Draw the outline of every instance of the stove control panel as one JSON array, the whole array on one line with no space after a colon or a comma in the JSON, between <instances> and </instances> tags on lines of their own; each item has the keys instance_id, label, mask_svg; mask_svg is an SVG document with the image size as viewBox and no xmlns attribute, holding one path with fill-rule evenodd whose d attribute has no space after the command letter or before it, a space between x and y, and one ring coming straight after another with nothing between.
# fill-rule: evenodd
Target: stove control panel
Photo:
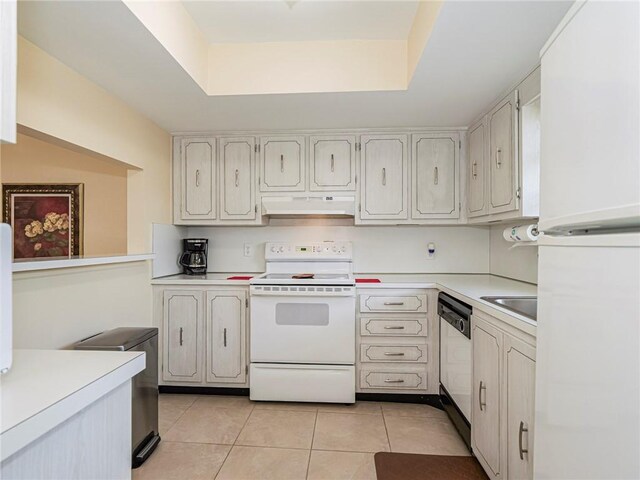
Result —
<instances>
[{"instance_id":1,"label":"stove control panel","mask_svg":"<svg viewBox=\"0 0 640 480\"><path fill-rule=\"evenodd\" d=\"M352 246L351 242L339 242L328 241L324 242L294 243L275 243L267 242L265 245L265 258L268 262L270 260L283 261L300 261L307 260L311 261L334 260L348 261L352 259Z\"/></svg>"}]
</instances>

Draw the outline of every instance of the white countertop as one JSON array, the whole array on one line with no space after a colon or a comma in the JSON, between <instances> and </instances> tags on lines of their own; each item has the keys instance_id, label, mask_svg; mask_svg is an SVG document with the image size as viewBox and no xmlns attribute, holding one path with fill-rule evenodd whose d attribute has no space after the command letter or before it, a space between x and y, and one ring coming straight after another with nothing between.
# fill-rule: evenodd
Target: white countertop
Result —
<instances>
[{"instance_id":1,"label":"white countertop","mask_svg":"<svg viewBox=\"0 0 640 480\"><path fill-rule=\"evenodd\" d=\"M145 368L145 352L49 350L14 350L12 367L9 372L0 376L0 462L31 443L104 395L128 380Z\"/></svg>"},{"instance_id":2,"label":"white countertop","mask_svg":"<svg viewBox=\"0 0 640 480\"><path fill-rule=\"evenodd\" d=\"M236 276L243 277L254 277L262 274L261 272L259 273L208 273L204 275L189 275L181 274L162 277L152 279L151 283L154 285L222 285L231 286L236 285L249 286L249 280L229 280L228 277Z\"/></svg>"},{"instance_id":3,"label":"white countertop","mask_svg":"<svg viewBox=\"0 0 640 480\"><path fill-rule=\"evenodd\" d=\"M393 288L411 289L420 288L436 288L457 298L473 307L497 318L525 332L535 336L537 323L524 316L480 299L484 296L537 296L537 285L487 274L386 274L354 273L355 279L379 279L382 283L356 283L358 289ZM160 285L229 285L248 286L250 280L227 280L231 276L257 276L261 273L209 273L201 276L177 275L153 279L151 284Z\"/></svg>"},{"instance_id":4,"label":"white countertop","mask_svg":"<svg viewBox=\"0 0 640 480\"><path fill-rule=\"evenodd\" d=\"M47 270L55 269L79 267L122 263L126 263L150 260L155 258L155 254L132 254L130 255L94 256L79 256L68 258L41 258L33 260L29 260L21 259L13 263L13 272L21 272Z\"/></svg>"},{"instance_id":5,"label":"white countertop","mask_svg":"<svg viewBox=\"0 0 640 480\"><path fill-rule=\"evenodd\" d=\"M537 296L537 285L486 274L355 274L355 278L378 278L382 283L365 283L357 284L358 288L364 289L387 288L436 288L457 298L473 307L499 319L531 335L536 336L537 323L529 318L493 304L481 299L484 296Z\"/></svg>"}]
</instances>

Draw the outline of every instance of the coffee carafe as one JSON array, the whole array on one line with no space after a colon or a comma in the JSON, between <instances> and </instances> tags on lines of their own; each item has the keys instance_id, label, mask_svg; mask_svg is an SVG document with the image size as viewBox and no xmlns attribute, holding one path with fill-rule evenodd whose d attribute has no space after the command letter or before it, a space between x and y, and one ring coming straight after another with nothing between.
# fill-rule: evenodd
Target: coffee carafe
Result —
<instances>
[{"instance_id":1,"label":"coffee carafe","mask_svg":"<svg viewBox=\"0 0 640 480\"><path fill-rule=\"evenodd\" d=\"M179 259L179 263L183 268L184 273L188 275L202 275L207 273L207 263L208 241L207 239L183 239L183 252Z\"/></svg>"}]
</instances>

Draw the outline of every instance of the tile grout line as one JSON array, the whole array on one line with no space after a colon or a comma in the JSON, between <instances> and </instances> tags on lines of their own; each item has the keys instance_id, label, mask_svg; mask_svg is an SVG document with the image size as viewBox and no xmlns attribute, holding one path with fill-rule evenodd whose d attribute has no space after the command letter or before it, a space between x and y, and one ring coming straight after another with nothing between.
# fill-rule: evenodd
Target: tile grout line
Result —
<instances>
[{"instance_id":1,"label":"tile grout line","mask_svg":"<svg viewBox=\"0 0 640 480\"><path fill-rule=\"evenodd\" d=\"M312 439L311 444L309 450L309 459L308 457L306 472L305 479L308 479L309 473L310 464L313 447L315 439L315 434L319 412L320 411L316 411L315 414L314 425L312 435Z\"/></svg>"},{"instance_id":2,"label":"tile grout line","mask_svg":"<svg viewBox=\"0 0 640 480\"><path fill-rule=\"evenodd\" d=\"M198 398L196 398L191 404L186 407L182 413L178 416L174 422L173 421L167 430L166 433L167 435L169 432L185 414L196 402ZM159 412L159 407L158 409L158 414Z\"/></svg>"},{"instance_id":3,"label":"tile grout line","mask_svg":"<svg viewBox=\"0 0 640 480\"><path fill-rule=\"evenodd\" d=\"M385 415L383 409L382 416L383 422L385 429L385 431L389 448L389 452L391 452L392 451L391 446L391 444L388 432Z\"/></svg>"},{"instance_id":4,"label":"tile grout line","mask_svg":"<svg viewBox=\"0 0 640 480\"><path fill-rule=\"evenodd\" d=\"M212 478L212 480L215 480L218 476L222 470L222 469L228 458L230 454L232 449L233 449L233 445L229 446L229 449L220 465L219 469L215 472L215 474Z\"/></svg>"},{"instance_id":5,"label":"tile grout line","mask_svg":"<svg viewBox=\"0 0 640 480\"><path fill-rule=\"evenodd\" d=\"M251 405L251 409L245 421L235 437L233 443L229 447L229 449L225 457L218 470L213 478L215 480L218 476L222 470L233 449L236 445L237 439L239 438L240 434L245 427L249 420L255 408L255 405Z\"/></svg>"}]
</instances>

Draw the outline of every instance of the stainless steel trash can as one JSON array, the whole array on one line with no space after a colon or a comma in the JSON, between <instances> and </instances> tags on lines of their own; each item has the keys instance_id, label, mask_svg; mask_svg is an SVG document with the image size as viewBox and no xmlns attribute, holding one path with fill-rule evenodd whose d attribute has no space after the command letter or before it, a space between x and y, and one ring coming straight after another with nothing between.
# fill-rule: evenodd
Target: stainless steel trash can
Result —
<instances>
[{"instance_id":1,"label":"stainless steel trash can","mask_svg":"<svg viewBox=\"0 0 640 480\"><path fill-rule=\"evenodd\" d=\"M82 340L73 347L77 350L141 351L146 352L146 368L134 377L132 383L132 467L137 469L153 453L160 440L158 429L158 328L123 327L110 330Z\"/></svg>"}]
</instances>

